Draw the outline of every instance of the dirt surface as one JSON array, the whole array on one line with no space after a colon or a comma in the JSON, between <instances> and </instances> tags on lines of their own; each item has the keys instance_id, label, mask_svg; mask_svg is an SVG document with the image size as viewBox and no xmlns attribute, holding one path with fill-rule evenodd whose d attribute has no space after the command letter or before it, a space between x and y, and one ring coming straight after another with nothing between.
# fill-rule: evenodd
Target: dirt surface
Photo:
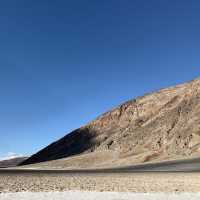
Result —
<instances>
[{"instance_id":1,"label":"dirt surface","mask_svg":"<svg viewBox=\"0 0 200 200\"><path fill-rule=\"evenodd\" d=\"M129 173L119 174L60 174L48 174L43 173L39 174L0 174L0 193L11 192L17 192L30 191L35 192L58 191L78 190L95 191L109 191L132 192L186 192L200 192L200 173L135 173L127 174Z\"/></svg>"}]
</instances>

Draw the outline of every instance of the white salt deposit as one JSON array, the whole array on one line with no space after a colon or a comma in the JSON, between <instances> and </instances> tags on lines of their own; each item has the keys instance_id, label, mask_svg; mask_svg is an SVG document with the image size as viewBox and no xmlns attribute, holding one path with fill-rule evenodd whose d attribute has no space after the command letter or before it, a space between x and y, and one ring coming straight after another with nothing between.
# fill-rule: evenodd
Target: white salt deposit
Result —
<instances>
[{"instance_id":1,"label":"white salt deposit","mask_svg":"<svg viewBox=\"0 0 200 200\"><path fill-rule=\"evenodd\" d=\"M16 199L23 200L76 200L189 200L187 199L194 200L199 200L200 198L200 193L140 193L112 192L97 192L77 191L69 191L65 192L47 192L33 193L29 192L11 193L4 193L0 194L0 200L12 200Z\"/></svg>"}]
</instances>

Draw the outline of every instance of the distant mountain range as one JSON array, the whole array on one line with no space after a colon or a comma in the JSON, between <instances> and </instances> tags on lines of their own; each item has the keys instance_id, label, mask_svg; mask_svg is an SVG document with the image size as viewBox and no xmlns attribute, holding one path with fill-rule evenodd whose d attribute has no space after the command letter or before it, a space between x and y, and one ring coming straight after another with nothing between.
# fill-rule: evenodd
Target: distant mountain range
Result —
<instances>
[{"instance_id":1,"label":"distant mountain range","mask_svg":"<svg viewBox=\"0 0 200 200\"><path fill-rule=\"evenodd\" d=\"M15 158L3 160L0 161L0 168L15 167L20 163L28 158L29 157L18 157L16 158Z\"/></svg>"},{"instance_id":2,"label":"distant mountain range","mask_svg":"<svg viewBox=\"0 0 200 200\"><path fill-rule=\"evenodd\" d=\"M200 78L190 82L158 91L129 101L104 114L88 124L68 134L59 140L51 144L22 162L21 165L33 164L41 162L41 166L61 167L70 168L96 168L129 165L147 162L168 160L200 156Z\"/></svg>"}]
</instances>

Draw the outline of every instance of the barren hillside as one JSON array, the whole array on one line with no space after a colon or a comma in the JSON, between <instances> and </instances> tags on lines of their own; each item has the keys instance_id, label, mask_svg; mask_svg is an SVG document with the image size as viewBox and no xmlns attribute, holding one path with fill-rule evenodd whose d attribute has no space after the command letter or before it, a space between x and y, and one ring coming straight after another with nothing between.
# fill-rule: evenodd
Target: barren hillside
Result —
<instances>
[{"instance_id":1,"label":"barren hillside","mask_svg":"<svg viewBox=\"0 0 200 200\"><path fill-rule=\"evenodd\" d=\"M106 113L90 123L68 134L59 140L51 144L26 160L21 164L31 164L41 162L43 166L51 164L54 167L71 167L76 168L113 166L126 165L152 161L157 160L166 160L196 156L200 156L200 78L191 82L161 90L157 92L129 101Z\"/></svg>"},{"instance_id":2,"label":"barren hillside","mask_svg":"<svg viewBox=\"0 0 200 200\"><path fill-rule=\"evenodd\" d=\"M0 163L0 168L14 167L18 165L20 163L28 158L29 157L16 157L18 158L14 158L5 160L1 160Z\"/></svg>"}]
</instances>

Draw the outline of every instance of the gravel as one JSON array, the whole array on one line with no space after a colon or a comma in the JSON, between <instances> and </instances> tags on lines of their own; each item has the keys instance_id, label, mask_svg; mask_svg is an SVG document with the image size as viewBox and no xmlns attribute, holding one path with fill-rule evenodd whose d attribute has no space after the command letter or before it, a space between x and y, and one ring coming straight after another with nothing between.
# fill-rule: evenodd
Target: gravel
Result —
<instances>
[{"instance_id":1,"label":"gravel","mask_svg":"<svg viewBox=\"0 0 200 200\"><path fill-rule=\"evenodd\" d=\"M200 173L143 173L121 174L44 174L0 174L0 193L17 192L26 192L24 191L32 192L69 191L69 190L94 191L101 191L132 192L146 193L149 192L200 192Z\"/></svg>"}]
</instances>

